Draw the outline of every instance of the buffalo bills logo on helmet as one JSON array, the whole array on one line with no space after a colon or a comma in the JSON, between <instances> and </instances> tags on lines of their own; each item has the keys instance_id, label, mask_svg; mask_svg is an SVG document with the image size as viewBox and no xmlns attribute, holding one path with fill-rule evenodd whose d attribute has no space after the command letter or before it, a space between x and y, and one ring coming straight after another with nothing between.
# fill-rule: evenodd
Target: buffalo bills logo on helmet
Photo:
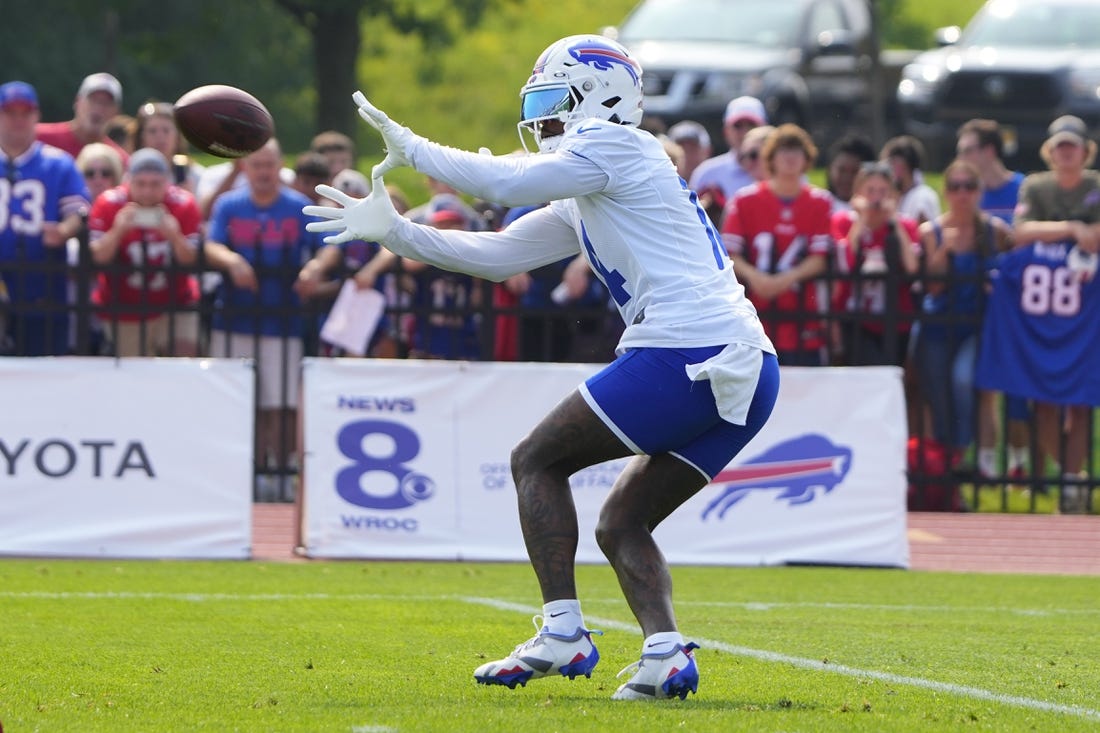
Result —
<instances>
[{"instance_id":1,"label":"buffalo bills logo on helmet","mask_svg":"<svg viewBox=\"0 0 1100 733\"><path fill-rule=\"evenodd\" d=\"M704 520L714 512L720 520L729 509L753 492L776 491L775 501L784 500L792 506L810 503L818 495L830 492L843 480L851 468L852 449L835 445L822 435L809 434L777 444L741 465L722 471L712 480L711 484L724 484L724 490L708 504L702 515Z\"/></svg>"},{"instance_id":2,"label":"buffalo bills logo on helmet","mask_svg":"<svg viewBox=\"0 0 1100 733\"><path fill-rule=\"evenodd\" d=\"M634 60L612 46L593 41L587 41L569 49L570 55L579 62L602 71L610 70L616 64L623 66L628 72L637 86L639 82L640 68Z\"/></svg>"}]
</instances>

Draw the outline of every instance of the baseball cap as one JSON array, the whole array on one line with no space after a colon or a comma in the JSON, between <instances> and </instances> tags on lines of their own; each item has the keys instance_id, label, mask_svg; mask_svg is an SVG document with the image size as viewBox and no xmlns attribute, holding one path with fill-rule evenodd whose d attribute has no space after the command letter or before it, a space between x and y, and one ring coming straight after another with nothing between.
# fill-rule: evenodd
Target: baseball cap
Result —
<instances>
[{"instance_id":1,"label":"baseball cap","mask_svg":"<svg viewBox=\"0 0 1100 733\"><path fill-rule=\"evenodd\" d=\"M39 106L36 92L33 86L25 82L19 81L11 81L0 85L0 107L7 107L8 105L21 104L35 108Z\"/></svg>"},{"instance_id":2,"label":"baseball cap","mask_svg":"<svg viewBox=\"0 0 1100 733\"><path fill-rule=\"evenodd\" d=\"M168 161L161 152L153 148L143 148L138 150L131 155L128 169L131 176L145 172L159 173L167 176L171 175Z\"/></svg>"},{"instance_id":3,"label":"baseball cap","mask_svg":"<svg viewBox=\"0 0 1100 733\"><path fill-rule=\"evenodd\" d=\"M333 178L332 186L351 196L365 197L370 195L371 191L371 185L366 176L356 170L348 168L341 171Z\"/></svg>"},{"instance_id":4,"label":"baseball cap","mask_svg":"<svg viewBox=\"0 0 1100 733\"><path fill-rule=\"evenodd\" d=\"M678 143L684 141L695 141L702 147L708 147L711 145L710 136L706 130L700 123L690 120L686 120L674 124L668 131L667 136L673 141Z\"/></svg>"},{"instance_id":5,"label":"baseball cap","mask_svg":"<svg viewBox=\"0 0 1100 733\"><path fill-rule=\"evenodd\" d=\"M109 93L117 104L121 104L122 100L122 88L120 82L111 74L104 72L98 72L85 77L80 86L77 95L79 97L85 97L92 93L99 91L105 91Z\"/></svg>"},{"instance_id":6,"label":"baseball cap","mask_svg":"<svg viewBox=\"0 0 1100 733\"><path fill-rule=\"evenodd\" d=\"M723 125L729 125L741 120L747 119L753 121L757 126L767 124L767 116L762 102L757 98L750 96L741 96L730 101L726 108L723 120Z\"/></svg>"},{"instance_id":7,"label":"baseball cap","mask_svg":"<svg viewBox=\"0 0 1100 733\"><path fill-rule=\"evenodd\" d=\"M1071 115L1064 115L1053 121L1048 128L1048 143L1052 146L1056 146L1062 142L1071 142L1076 145L1083 145L1087 137L1087 128L1084 122L1078 117Z\"/></svg>"},{"instance_id":8,"label":"baseball cap","mask_svg":"<svg viewBox=\"0 0 1100 733\"><path fill-rule=\"evenodd\" d=\"M431 214L429 221L432 225L449 224L458 224L464 226L468 224L466 216L458 211L448 208L441 208Z\"/></svg>"}]
</instances>

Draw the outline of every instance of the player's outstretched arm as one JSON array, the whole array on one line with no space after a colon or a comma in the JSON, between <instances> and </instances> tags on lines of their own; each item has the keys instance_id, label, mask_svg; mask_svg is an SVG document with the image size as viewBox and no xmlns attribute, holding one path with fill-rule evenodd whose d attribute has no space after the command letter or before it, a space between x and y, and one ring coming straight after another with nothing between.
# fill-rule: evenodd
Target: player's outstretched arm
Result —
<instances>
[{"instance_id":1,"label":"player's outstretched arm","mask_svg":"<svg viewBox=\"0 0 1100 733\"><path fill-rule=\"evenodd\" d=\"M302 208L305 215L318 217L323 220L307 223L307 230L314 232L336 232L324 238L324 243L335 245L354 240L379 241L389 232L399 218L381 177L374 177L372 181L372 189L370 195L362 199L355 198L331 186L323 184L317 186L316 190L320 195L339 203L335 207L312 205Z\"/></svg>"},{"instance_id":2,"label":"player's outstretched arm","mask_svg":"<svg viewBox=\"0 0 1100 733\"><path fill-rule=\"evenodd\" d=\"M571 222L548 206L531 212L500 232L474 232L462 230L441 230L431 226L416 224L398 215L390 203L382 179L373 179L371 195L363 199L356 199L329 186L317 186L317 192L334 200L336 206L305 206L303 213L322 219L307 224L308 231L332 233L323 240L327 244L337 245L356 239L378 242L395 254L444 269L496 281L577 255L580 251L580 245Z\"/></svg>"},{"instance_id":3,"label":"player's outstretched arm","mask_svg":"<svg viewBox=\"0 0 1100 733\"><path fill-rule=\"evenodd\" d=\"M416 136L413 132L390 119L385 113L370 103L361 91L356 91L352 96L362 119L381 133L387 154L384 160L372 169L372 179L378 179L391 169L410 164L407 148Z\"/></svg>"}]
</instances>

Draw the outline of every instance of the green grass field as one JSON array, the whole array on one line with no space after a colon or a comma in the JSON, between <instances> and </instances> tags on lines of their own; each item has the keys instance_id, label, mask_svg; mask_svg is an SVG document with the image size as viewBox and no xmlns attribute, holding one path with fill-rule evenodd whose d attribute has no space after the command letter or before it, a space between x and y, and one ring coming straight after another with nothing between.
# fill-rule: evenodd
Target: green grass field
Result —
<instances>
[{"instance_id":1,"label":"green grass field","mask_svg":"<svg viewBox=\"0 0 1100 733\"><path fill-rule=\"evenodd\" d=\"M1100 728L1099 580L1081 577L994 576L824 568L674 568L681 628L700 644L700 694L660 704L611 702L618 671L636 659L641 640L608 567L582 566L580 588L589 625L606 633L599 641L602 659L591 680L544 679L514 690L474 685L471 671L485 659L502 656L533 633L529 617L537 611L534 578L526 565L362 562L290 564L253 563L5 560L0 562L0 720L5 731L359 731L663 731L677 728L696 731L1082 731Z\"/></svg>"}]
</instances>

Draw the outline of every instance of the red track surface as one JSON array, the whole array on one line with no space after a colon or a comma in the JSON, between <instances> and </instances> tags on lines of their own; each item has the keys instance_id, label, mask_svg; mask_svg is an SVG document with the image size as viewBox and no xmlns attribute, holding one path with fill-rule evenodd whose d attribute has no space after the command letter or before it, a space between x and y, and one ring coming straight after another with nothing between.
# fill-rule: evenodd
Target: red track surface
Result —
<instances>
[{"instance_id":1,"label":"red track surface","mask_svg":"<svg viewBox=\"0 0 1100 733\"><path fill-rule=\"evenodd\" d=\"M916 570L971 572L1100 575L1100 516L1072 516L1050 515L909 513L909 529L911 568ZM297 540L296 509L292 504L254 504L253 519L253 557L258 560L290 561L303 559L293 553Z\"/></svg>"}]
</instances>

